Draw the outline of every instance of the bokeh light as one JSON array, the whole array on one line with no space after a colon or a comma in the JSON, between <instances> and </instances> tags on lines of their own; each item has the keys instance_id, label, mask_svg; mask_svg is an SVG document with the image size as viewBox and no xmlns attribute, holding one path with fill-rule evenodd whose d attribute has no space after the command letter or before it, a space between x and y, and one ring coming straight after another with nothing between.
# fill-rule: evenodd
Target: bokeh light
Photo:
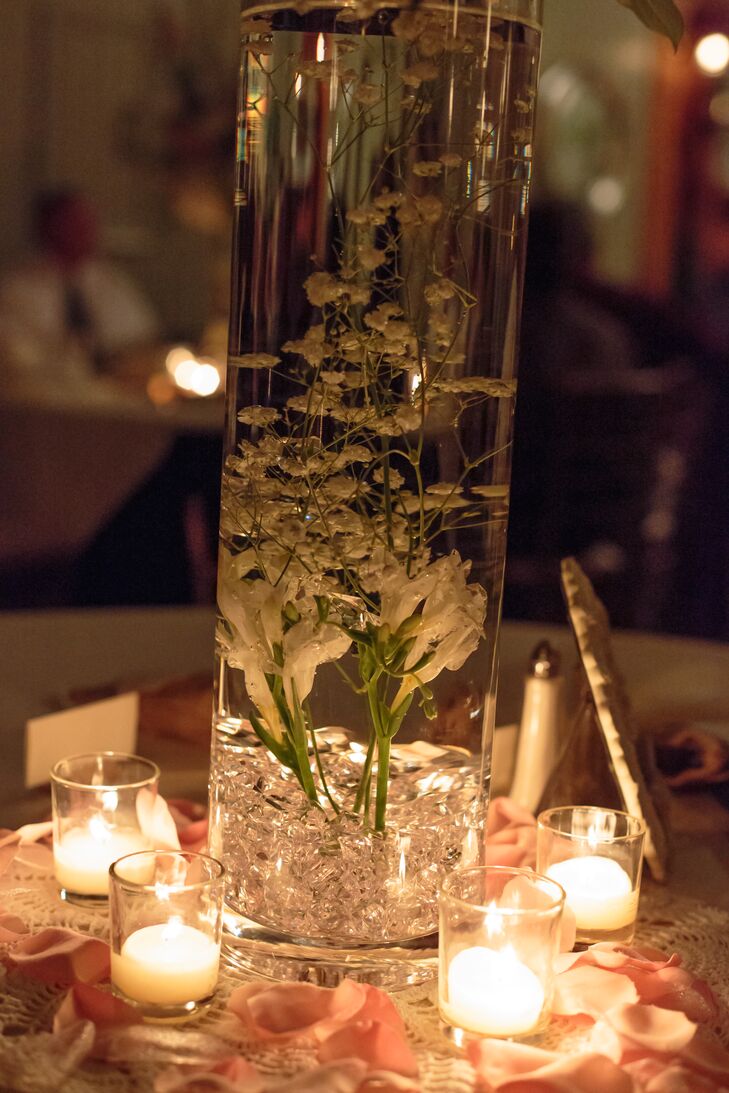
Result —
<instances>
[{"instance_id":1,"label":"bokeh light","mask_svg":"<svg viewBox=\"0 0 729 1093\"><path fill-rule=\"evenodd\" d=\"M695 47L694 56L698 66L706 75L721 75L729 66L729 37L722 33L712 33L701 38Z\"/></svg>"}]
</instances>

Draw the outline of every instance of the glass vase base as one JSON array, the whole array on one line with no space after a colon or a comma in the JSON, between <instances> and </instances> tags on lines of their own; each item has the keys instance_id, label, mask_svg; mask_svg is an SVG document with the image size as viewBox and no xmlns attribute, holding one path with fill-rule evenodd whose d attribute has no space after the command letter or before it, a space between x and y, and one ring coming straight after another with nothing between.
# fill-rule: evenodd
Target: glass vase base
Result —
<instances>
[{"instance_id":1,"label":"glass vase base","mask_svg":"<svg viewBox=\"0 0 729 1093\"><path fill-rule=\"evenodd\" d=\"M230 971L276 980L291 980L334 988L345 978L394 991L429 981L437 976L438 933L410 940L402 944L390 943L379 947L375 945L343 948L308 945L300 940L270 930L229 910L225 911L221 958Z\"/></svg>"}]
</instances>

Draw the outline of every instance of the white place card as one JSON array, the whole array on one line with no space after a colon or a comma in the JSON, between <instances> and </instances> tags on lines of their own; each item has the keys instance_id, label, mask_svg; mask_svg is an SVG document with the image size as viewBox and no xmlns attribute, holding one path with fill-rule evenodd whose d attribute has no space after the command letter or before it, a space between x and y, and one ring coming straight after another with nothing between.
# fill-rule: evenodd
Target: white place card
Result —
<instances>
[{"instance_id":1,"label":"white place card","mask_svg":"<svg viewBox=\"0 0 729 1093\"><path fill-rule=\"evenodd\" d=\"M59 760L68 756L90 752L111 751L134 753L136 748L139 707L139 695L135 692L120 695L31 719L26 722L25 785L29 788L48 783L50 770Z\"/></svg>"}]
</instances>

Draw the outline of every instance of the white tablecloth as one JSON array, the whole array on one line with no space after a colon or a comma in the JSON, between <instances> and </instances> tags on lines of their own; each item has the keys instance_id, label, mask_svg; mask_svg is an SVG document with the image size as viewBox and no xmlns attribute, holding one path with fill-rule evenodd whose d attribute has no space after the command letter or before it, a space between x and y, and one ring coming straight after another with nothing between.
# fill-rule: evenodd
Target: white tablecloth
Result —
<instances>
[{"instance_id":1,"label":"white tablecloth","mask_svg":"<svg viewBox=\"0 0 729 1093\"><path fill-rule=\"evenodd\" d=\"M133 396L102 382L97 386L74 388L46 388L0 393L0 560L6 564L64 557L82 549L164 459L177 435L222 431L222 401L181 401L159 409L140 396Z\"/></svg>"},{"instance_id":2,"label":"white tablecloth","mask_svg":"<svg viewBox=\"0 0 729 1093\"><path fill-rule=\"evenodd\" d=\"M136 608L0 613L0 743L3 761L0 826L42 818L49 808L45 791L26 797L23 780L24 726L27 718L47 712L72 689L87 689L119 681L142 683L213 671L214 609L202 607L184 608ZM729 645L627 632L615 634L615 649L637 719L645 722L681 717L699 720L723 733L729 726ZM674 857L673 880L675 890L729 909L729 813L706 794L682 795ZM531 650L544 636L561 651L566 675L575 661L574 643L568 628L507 622L502 626L497 724L505 725L519 720L525 670ZM207 754L205 742L199 748L170 740L160 742L154 756L163 768L163 791L169 796L186 795L204 799L207 780ZM508 791L508 770L494 770L495 792ZM501 754L512 752L508 741Z\"/></svg>"}]
</instances>

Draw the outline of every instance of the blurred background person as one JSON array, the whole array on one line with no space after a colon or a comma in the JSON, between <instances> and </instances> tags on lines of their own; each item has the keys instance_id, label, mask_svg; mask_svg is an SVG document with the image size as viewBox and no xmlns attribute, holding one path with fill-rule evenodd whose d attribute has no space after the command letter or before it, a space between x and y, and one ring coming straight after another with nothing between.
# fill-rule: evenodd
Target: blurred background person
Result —
<instances>
[{"instance_id":1,"label":"blurred background person","mask_svg":"<svg viewBox=\"0 0 729 1093\"><path fill-rule=\"evenodd\" d=\"M92 201L78 190L62 188L40 193L34 207L35 252L0 281L0 365L9 379L63 383L86 381L107 369L117 356L152 344L160 334L152 306L128 276L99 254L99 219Z\"/></svg>"}]
</instances>

